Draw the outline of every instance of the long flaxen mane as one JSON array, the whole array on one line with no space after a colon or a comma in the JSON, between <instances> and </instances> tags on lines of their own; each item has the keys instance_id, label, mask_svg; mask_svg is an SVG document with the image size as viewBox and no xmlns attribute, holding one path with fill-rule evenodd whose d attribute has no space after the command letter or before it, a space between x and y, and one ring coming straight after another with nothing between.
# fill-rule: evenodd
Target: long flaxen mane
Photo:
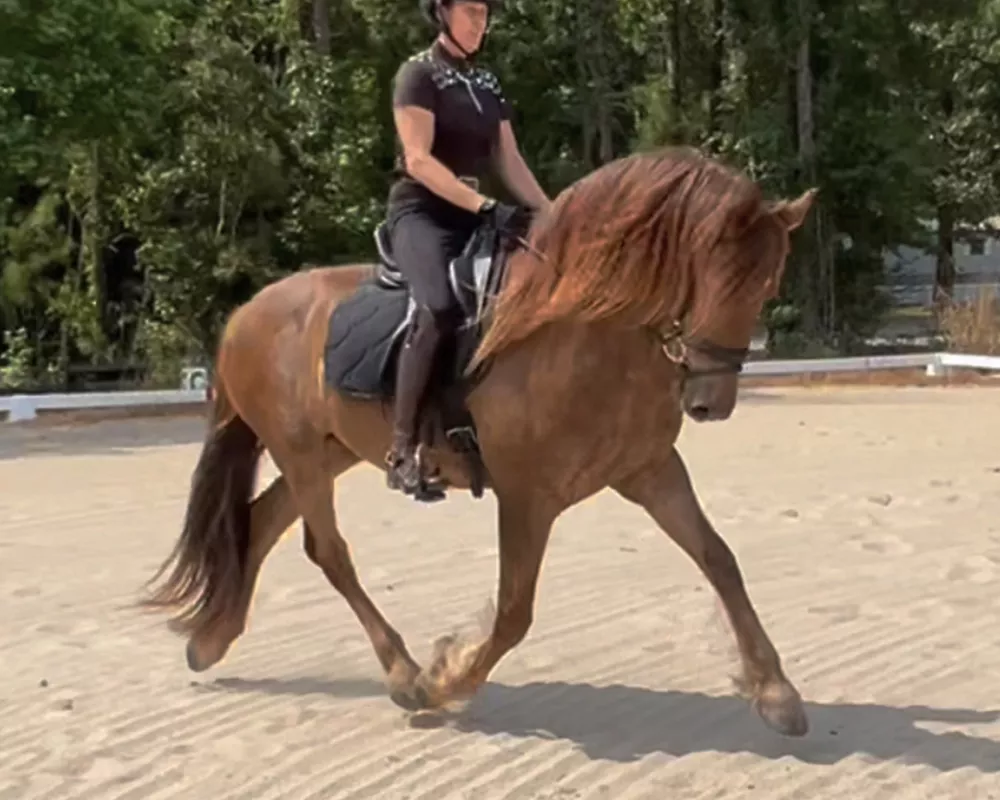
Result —
<instances>
[{"instance_id":1,"label":"long flaxen mane","mask_svg":"<svg viewBox=\"0 0 1000 800\"><path fill-rule=\"evenodd\" d=\"M530 235L531 249L512 255L508 278L491 311L489 325L471 366L470 370L549 323L559 320L595 321L620 318L631 324L661 328L681 318L699 268L722 269L726 274L713 276L713 287L720 302L767 280L768 258L740 258L729 264L707 263L706 256L721 238L746 232L767 208L758 186L743 174L686 148L671 148L625 157L598 168L566 189L555 201L549 214L537 221Z\"/></svg>"}]
</instances>

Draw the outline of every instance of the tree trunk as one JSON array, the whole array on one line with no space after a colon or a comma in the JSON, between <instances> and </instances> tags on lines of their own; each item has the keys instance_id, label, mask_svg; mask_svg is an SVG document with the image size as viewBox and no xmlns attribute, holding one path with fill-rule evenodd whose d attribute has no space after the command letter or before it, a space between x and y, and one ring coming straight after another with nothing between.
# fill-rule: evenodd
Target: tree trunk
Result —
<instances>
[{"instance_id":1,"label":"tree trunk","mask_svg":"<svg viewBox=\"0 0 1000 800\"><path fill-rule=\"evenodd\" d=\"M799 19L801 28L796 60L796 95L797 133L799 158L803 179L810 184L815 180L815 156L814 125L812 101L813 83L810 60L811 28L811 0L798 0Z\"/></svg>"},{"instance_id":2,"label":"tree trunk","mask_svg":"<svg viewBox=\"0 0 1000 800\"><path fill-rule=\"evenodd\" d=\"M315 37L313 19L313 5L312 0L289 0L290 3L294 3L294 9L298 24L299 33L302 40L308 42L313 42Z\"/></svg>"},{"instance_id":3,"label":"tree trunk","mask_svg":"<svg viewBox=\"0 0 1000 800\"><path fill-rule=\"evenodd\" d=\"M610 67L611 61L608 57L607 49L608 45L604 33L608 17L607 8L599 1L594 8L596 25L595 36L596 51L590 61L593 66L593 73L595 92L595 110L597 118L598 153L597 158L598 164L608 163L614 158L613 121L614 106L612 96L614 79Z\"/></svg>"},{"instance_id":4,"label":"tree trunk","mask_svg":"<svg viewBox=\"0 0 1000 800\"><path fill-rule=\"evenodd\" d=\"M710 139L721 133L721 94L724 80L726 51L725 42L725 0L711 0L712 5L711 12L713 39L713 56L711 62L709 84L708 135Z\"/></svg>"},{"instance_id":5,"label":"tree trunk","mask_svg":"<svg viewBox=\"0 0 1000 800\"><path fill-rule=\"evenodd\" d=\"M595 166L593 155L593 146L595 135L592 113L593 99L593 90L587 50L589 13L581 4L577 6L576 21L576 56L578 81L578 106L580 115L581 129L582 163L589 173Z\"/></svg>"},{"instance_id":6,"label":"tree trunk","mask_svg":"<svg viewBox=\"0 0 1000 800\"><path fill-rule=\"evenodd\" d=\"M102 184L102 154L99 142L92 142L90 150L88 197L80 215L81 234L80 239L80 249L81 255L79 280L87 284L85 288L81 286L81 291L86 291L89 296L88 320L83 324L89 335L88 345L93 351L90 357L97 358L106 353L107 347L106 332L108 324L107 284L104 259L104 224L101 192Z\"/></svg>"},{"instance_id":7,"label":"tree trunk","mask_svg":"<svg viewBox=\"0 0 1000 800\"><path fill-rule=\"evenodd\" d=\"M937 207L938 233L937 257L935 270L934 303L938 307L950 300L953 296L956 280L956 271L954 257L954 237L955 217L953 207L947 203L943 203Z\"/></svg>"},{"instance_id":8,"label":"tree trunk","mask_svg":"<svg viewBox=\"0 0 1000 800\"><path fill-rule=\"evenodd\" d=\"M809 337L818 337L832 332L834 319L832 254L826 241L822 209L817 206L812 215L811 229L802 254L800 274L802 297L803 328ZM796 134L800 182L806 186L816 186L817 182L813 96L814 82L811 63L811 45L814 13L813 0L797 0L798 42L796 52L795 85Z\"/></svg>"},{"instance_id":9,"label":"tree trunk","mask_svg":"<svg viewBox=\"0 0 1000 800\"><path fill-rule=\"evenodd\" d=\"M938 240L933 303L937 306L950 300L953 296L956 279L956 272L954 260L954 243L955 209L947 199L939 199L937 211L938 223ZM941 100L941 107L944 126L954 113L955 98L952 90L949 86L942 91Z\"/></svg>"},{"instance_id":10,"label":"tree trunk","mask_svg":"<svg viewBox=\"0 0 1000 800\"><path fill-rule=\"evenodd\" d=\"M669 51L671 135L672 142L676 144L683 143L685 137L683 133L683 123L684 115L683 111L682 48L682 8L683 0L671 0L670 8Z\"/></svg>"},{"instance_id":11,"label":"tree trunk","mask_svg":"<svg viewBox=\"0 0 1000 800\"><path fill-rule=\"evenodd\" d=\"M327 56L331 55L331 39L330 16L329 0L312 0L312 22L315 39L314 39L316 50L322 55Z\"/></svg>"}]
</instances>

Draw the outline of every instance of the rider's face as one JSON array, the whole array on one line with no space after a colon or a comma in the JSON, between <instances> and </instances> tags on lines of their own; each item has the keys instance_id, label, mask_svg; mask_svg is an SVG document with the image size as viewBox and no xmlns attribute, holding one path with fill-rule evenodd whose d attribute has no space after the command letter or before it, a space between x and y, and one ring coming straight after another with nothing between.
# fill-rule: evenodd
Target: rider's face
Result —
<instances>
[{"instance_id":1,"label":"rider's face","mask_svg":"<svg viewBox=\"0 0 1000 800\"><path fill-rule=\"evenodd\" d=\"M487 4L473 0L458 0L444 10L451 34L466 52L476 52L480 46L488 24L489 12Z\"/></svg>"}]
</instances>

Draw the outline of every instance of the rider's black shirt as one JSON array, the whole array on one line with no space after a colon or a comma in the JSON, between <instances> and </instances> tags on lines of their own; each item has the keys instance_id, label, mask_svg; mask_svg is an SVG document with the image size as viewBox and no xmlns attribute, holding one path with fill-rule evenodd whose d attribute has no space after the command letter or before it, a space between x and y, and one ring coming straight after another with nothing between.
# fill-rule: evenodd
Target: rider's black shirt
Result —
<instances>
[{"instance_id":1,"label":"rider's black shirt","mask_svg":"<svg viewBox=\"0 0 1000 800\"><path fill-rule=\"evenodd\" d=\"M460 177L471 176L481 179L489 173L491 156L498 139L500 122L510 118L510 107L503 95L498 79L490 72L451 55L436 41L429 49L415 55L402 64L394 78L393 107L414 105L434 113L434 137L431 154ZM406 174L401 152L396 164L400 177L390 191L389 201L394 207L412 202L451 205Z\"/></svg>"}]
</instances>

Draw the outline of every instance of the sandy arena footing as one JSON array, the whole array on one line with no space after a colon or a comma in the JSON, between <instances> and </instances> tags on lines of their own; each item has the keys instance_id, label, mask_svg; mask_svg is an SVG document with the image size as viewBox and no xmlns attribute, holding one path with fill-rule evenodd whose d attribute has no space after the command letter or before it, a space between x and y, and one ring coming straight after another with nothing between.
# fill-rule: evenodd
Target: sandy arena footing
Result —
<instances>
[{"instance_id":1,"label":"sandy arena footing","mask_svg":"<svg viewBox=\"0 0 1000 800\"><path fill-rule=\"evenodd\" d=\"M710 517L736 552L757 609L805 700L812 728L803 740L782 739L730 692L735 647L713 592L695 568L641 511L606 491L559 519L542 578L534 628L462 716L442 727L418 728L386 696L372 651L351 611L303 554L297 525L264 567L248 632L223 664L204 675L187 672L182 643L156 618L127 608L175 541L203 430L199 418L103 421L91 425L0 427L0 800L330 800L734 798L777 800L987 800L1000 797L1000 390L981 388L756 389L746 392L734 418L724 424L686 426L679 445ZM367 588L419 658L426 659L432 639L473 621L496 587L495 503L461 496L427 509L388 492L375 470L363 466L337 482L340 520Z\"/></svg>"}]
</instances>

